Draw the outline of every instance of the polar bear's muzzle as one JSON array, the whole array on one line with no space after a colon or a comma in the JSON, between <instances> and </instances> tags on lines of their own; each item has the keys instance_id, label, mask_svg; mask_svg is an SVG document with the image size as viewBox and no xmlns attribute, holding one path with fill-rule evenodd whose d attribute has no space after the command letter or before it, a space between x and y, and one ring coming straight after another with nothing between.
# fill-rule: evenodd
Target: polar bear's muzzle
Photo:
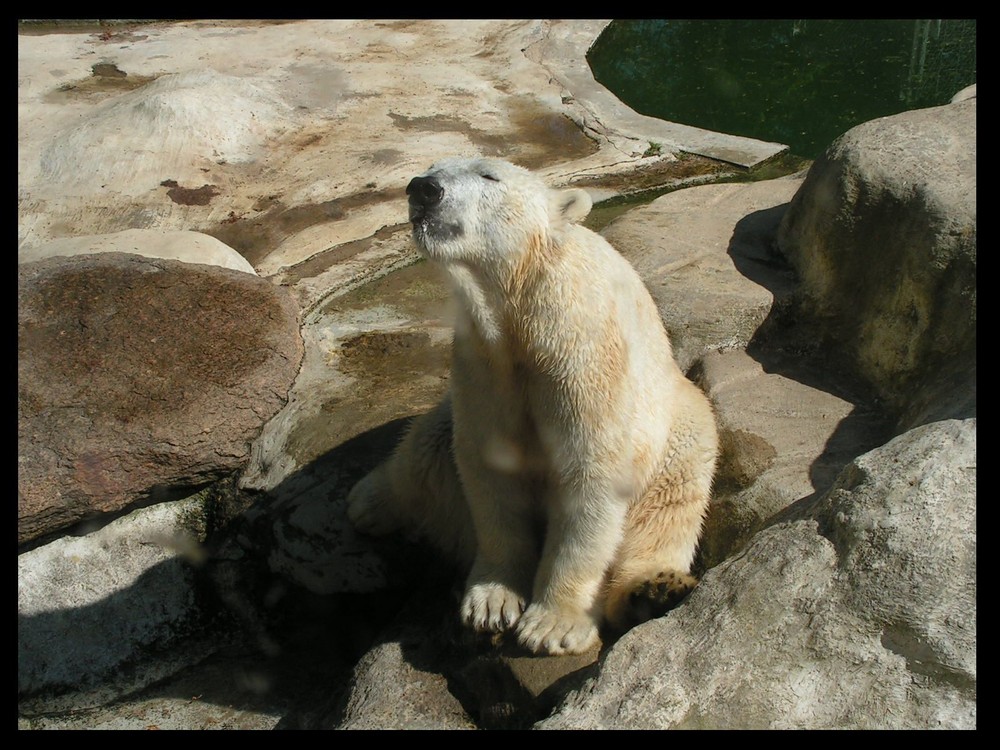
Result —
<instances>
[{"instance_id":1,"label":"polar bear's muzzle","mask_svg":"<svg viewBox=\"0 0 1000 750\"><path fill-rule=\"evenodd\" d=\"M417 222L423 220L431 210L440 203L444 193L443 187L432 177L419 176L412 179L406 189L409 206L409 218L411 222Z\"/></svg>"},{"instance_id":2,"label":"polar bear's muzzle","mask_svg":"<svg viewBox=\"0 0 1000 750\"><path fill-rule=\"evenodd\" d=\"M446 220L440 208L445 196L445 189L434 176L419 176L412 179L406 188L409 210L409 219L413 226L414 236L418 243L426 252L432 252L429 243L444 242L461 237L464 233L461 224Z\"/></svg>"}]
</instances>

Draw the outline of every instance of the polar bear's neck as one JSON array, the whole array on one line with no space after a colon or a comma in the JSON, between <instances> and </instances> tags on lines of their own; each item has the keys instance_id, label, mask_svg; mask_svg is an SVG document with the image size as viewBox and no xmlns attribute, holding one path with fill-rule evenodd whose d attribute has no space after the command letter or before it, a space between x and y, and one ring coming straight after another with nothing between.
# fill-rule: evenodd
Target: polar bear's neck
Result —
<instances>
[{"instance_id":1,"label":"polar bear's neck","mask_svg":"<svg viewBox=\"0 0 1000 750\"><path fill-rule=\"evenodd\" d=\"M471 324L479 336L488 344L498 344L502 338L503 305L504 301L495 284L485 278L473 268L467 265L454 263L448 265L446 269L451 279L460 315L467 319L457 321L457 332L462 333L463 326Z\"/></svg>"}]
</instances>

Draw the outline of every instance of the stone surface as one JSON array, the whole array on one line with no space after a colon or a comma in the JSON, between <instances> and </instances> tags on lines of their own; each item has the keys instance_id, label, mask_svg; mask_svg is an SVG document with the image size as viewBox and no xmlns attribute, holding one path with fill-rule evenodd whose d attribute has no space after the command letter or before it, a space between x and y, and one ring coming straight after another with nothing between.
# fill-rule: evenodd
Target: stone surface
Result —
<instances>
[{"instance_id":1,"label":"stone surface","mask_svg":"<svg viewBox=\"0 0 1000 750\"><path fill-rule=\"evenodd\" d=\"M900 430L935 419L974 415L976 365L976 98L949 105L899 114L859 125L841 136L813 165L785 215L778 237L779 246L801 278L802 314L823 320L820 344L832 362L863 377L898 417Z\"/></svg>"},{"instance_id":2,"label":"stone surface","mask_svg":"<svg viewBox=\"0 0 1000 750\"><path fill-rule=\"evenodd\" d=\"M244 491L265 492L273 500L249 518L256 546L266 550L272 567L317 593L375 590L387 586L390 577L386 557L394 558L392 546L380 545L382 554L375 556L371 542L360 538L345 516L345 499L350 487L391 451L407 419L431 409L446 392L449 374L451 329L448 324L448 290L430 263L420 262L333 297L307 315L303 328L306 356L285 408L266 426L239 481Z\"/></svg>"},{"instance_id":3,"label":"stone surface","mask_svg":"<svg viewBox=\"0 0 1000 750\"><path fill-rule=\"evenodd\" d=\"M781 152L784 146L667 123L629 111L593 79L585 60L586 50L608 22L600 20L388 20L198 21L144 25L122 33L18 35L18 97L19 249L62 237L143 228L198 230L214 235L243 254L262 275L274 275L314 258L330 265L329 251L406 222L402 193L409 178L443 156L478 153L501 156L547 173L557 183L582 180L675 159L642 157L652 141L750 166Z\"/></svg>"},{"instance_id":4,"label":"stone surface","mask_svg":"<svg viewBox=\"0 0 1000 750\"><path fill-rule=\"evenodd\" d=\"M148 679L149 665L135 664L140 655L171 645L199 625L193 570L205 560L202 546L207 530L200 499L196 498L139 509L86 536L69 536L18 556L18 693L29 694L42 690L93 685L126 666ZM199 656L199 649L188 648L189 660Z\"/></svg>"},{"instance_id":5,"label":"stone surface","mask_svg":"<svg viewBox=\"0 0 1000 750\"><path fill-rule=\"evenodd\" d=\"M721 456L715 482L715 492L700 548L701 566L710 567L739 552L754 533L781 511L826 490L844 465L863 451L879 445L886 437L885 418L865 402L853 403L846 394L833 393L818 377L804 378L801 370L767 369L743 350L709 352L697 366L697 381L713 401L719 427Z\"/></svg>"},{"instance_id":6,"label":"stone surface","mask_svg":"<svg viewBox=\"0 0 1000 750\"><path fill-rule=\"evenodd\" d=\"M191 22L18 38L19 261L53 240L94 241L84 235L198 230L238 252L265 280L290 290L301 314L302 365L284 404L240 458L242 499L254 506L215 535L203 567L185 568L172 548L150 546L136 522L146 510L162 513L169 531L182 504L160 503L19 554L19 577L61 602L59 580L90 581L112 567L115 593L52 618L40 596L23 601L31 647L58 632L59 643L18 676L41 689L27 699L19 689L19 728L144 728L523 727L557 709L540 727L974 727L975 721L975 420L931 423L871 452L886 417L828 345L844 333L800 301L797 270L775 247L776 227L803 178L683 189L624 215L606 233L641 270L670 328L681 363L713 395L724 435L724 464L702 555L703 583L682 606L580 661L532 659L466 642L456 628L447 579L428 589L433 572L422 552L398 538L376 544L355 534L343 517L343 495L395 443L405 419L432 406L447 386L450 321L447 290L411 249L403 193L406 181L440 156L484 152L538 169L551 184L585 186L596 200L642 188L686 184L725 174L697 153L754 165L782 148L635 116L593 81L582 57L605 21L377 21ZM104 631L139 634L121 652L138 655L101 685L46 692L72 668L91 676L118 662L113 649L93 649L95 671L80 656L95 644L72 625L100 612ZM153 659L143 622L157 622L162 636L201 606L242 629L209 627ZM177 574L159 617L117 621L112 602L148 604L146 584ZM940 401L921 413L955 416L975 401L974 376ZM190 610L191 572L211 578ZM653 140L670 146L662 158L642 156ZM266 388L242 394L240 404L259 406ZM244 328L261 321L238 305ZM921 175L929 185L941 168L928 166ZM867 283L847 275L843 290ZM155 381L136 392L161 393Z\"/></svg>"},{"instance_id":7,"label":"stone surface","mask_svg":"<svg viewBox=\"0 0 1000 750\"><path fill-rule=\"evenodd\" d=\"M756 183L697 186L668 193L647 205L630 210L601 231L608 241L637 268L657 304L671 338L675 356L684 371L707 350L745 347L770 312L777 297L787 296L793 287L793 276L774 261L774 250L769 244L785 207L801 184L801 175Z\"/></svg>"},{"instance_id":8,"label":"stone surface","mask_svg":"<svg viewBox=\"0 0 1000 750\"><path fill-rule=\"evenodd\" d=\"M940 422L914 429L854 461L808 517L776 524L756 534L746 551L714 568L681 607L628 633L603 657L600 673L537 726L548 729L629 729L700 728L713 729L976 728L975 611L975 420Z\"/></svg>"},{"instance_id":9,"label":"stone surface","mask_svg":"<svg viewBox=\"0 0 1000 750\"><path fill-rule=\"evenodd\" d=\"M357 667L355 681L363 681L364 688L352 692L350 701L345 710L346 718L336 727L340 729L477 729L454 696L448 691L445 677L439 673L422 669L410 663L404 655L404 646L398 641L389 641L378 645L366 654Z\"/></svg>"},{"instance_id":10,"label":"stone surface","mask_svg":"<svg viewBox=\"0 0 1000 750\"><path fill-rule=\"evenodd\" d=\"M64 257L101 252L119 252L184 261L190 263L213 265L256 274L249 262L234 250L215 238L201 233L186 231L136 230L132 229L110 234L62 238L28 248L19 249L18 262L22 263L58 256Z\"/></svg>"},{"instance_id":11,"label":"stone surface","mask_svg":"<svg viewBox=\"0 0 1000 750\"><path fill-rule=\"evenodd\" d=\"M40 185L54 186L58 195L86 195L96 188L135 199L152 189L182 187L177 181L192 181L189 191L196 190L196 169L192 164L181 174L162 173L163 161L148 158L148 143L157 143L163 153L194 156L201 165L213 162L237 165L251 163L262 157L265 142L292 124L289 115L291 108L276 92L241 77L206 69L180 72L157 77L134 90L122 93L95 107L90 115L64 128L43 146L37 166ZM189 192L186 196L172 196L175 203L198 205L210 203L212 190L202 190L201 195Z\"/></svg>"},{"instance_id":12,"label":"stone surface","mask_svg":"<svg viewBox=\"0 0 1000 750\"><path fill-rule=\"evenodd\" d=\"M21 544L98 515L120 511L136 503L174 499L237 471L249 458L250 444L283 404L303 356L296 305L286 292L264 280L244 272L118 253L104 253L19 264L18 300L18 539Z\"/></svg>"}]
</instances>

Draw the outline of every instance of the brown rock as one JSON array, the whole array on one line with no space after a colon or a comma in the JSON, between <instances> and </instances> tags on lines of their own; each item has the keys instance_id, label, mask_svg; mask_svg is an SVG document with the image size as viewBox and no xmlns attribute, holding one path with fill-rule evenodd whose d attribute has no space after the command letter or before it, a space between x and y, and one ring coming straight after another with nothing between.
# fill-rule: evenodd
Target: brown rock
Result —
<instances>
[{"instance_id":1,"label":"brown rock","mask_svg":"<svg viewBox=\"0 0 1000 750\"><path fill-rule=\"evenodd\" d=\"M227 269L114 253L24 263L19 268L18 309L18 542L24 543L98 514L116 512L138 503L169 499L232 473L247 460L250 442L285 402L303 354L296 302L279 288L261 278Z\"/></svg>"}]
</instances>

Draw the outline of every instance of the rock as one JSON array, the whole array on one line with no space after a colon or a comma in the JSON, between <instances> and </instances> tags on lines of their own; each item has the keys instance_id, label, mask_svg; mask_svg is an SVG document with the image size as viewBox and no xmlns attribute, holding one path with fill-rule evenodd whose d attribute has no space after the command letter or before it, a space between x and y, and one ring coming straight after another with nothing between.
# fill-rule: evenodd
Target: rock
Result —
<instances>
[{"instance_id":1,"label":"rock","mask_svg":"<svg viewBox=\"0 0 1000 750\"><path fill-rule=\"evenodd\" d=\"M363 657L355 672L355 681L363 683L363 688L352 690L350 702L345 710L347 718L336 728L345 729L477 729L454 696L448 691L446 678L437 671L429 671L413 664L405 657L405 646L398 641L389 641L378 645Z\"/></svg>"},{"instance_id":2,"label":"rock","mask_svg":"<svg viewBox=\"0 0 1000 750\"><path fill-rule=\"evenodd\" d=\"M128 665L134 683L141 684L163 676L163 667L151 659L139 660L151 651L162 651L195 630L202 614L197 604L194 570L205 561L206 522L200 497L139 509L85 536L68 536L18 556L18 693L27 695L44 690L87 687L94 688L100 681ZM175 655L169 666L170 671L203 657L207 649L189 646Z\"/></svg>"},{"instance_id":3,"label":"rock","mask_svg":"<svg viewBox=\"0 0 1000 750\"><path fill-rule=\"evenodd\" d=\"M977 90L976 84L973 84L964 88L955 94L950 101L950 103L955 103L969 99L976 98Z\"/></svg>"},{"instance_id":4,"label":"rock","mask_svg":"<svg viewBox=\"0 0 1000 750\"><path fill-rule=\"evenodd\" d=\"M18 313L18 540L20 545L102 514L119 512L137 503L175 499L236 472L249 459L250 443L284 403L303 354L296 306L288 294L263 279L238 271L116 253L70 257L19 264Z\"/></svg>"},{"instance_id":5,"label":"rock","mask_svg":"<svg viewBox=\"0 0 1000 750\"><path fill-rule=\"evenodd\" d=\"M504 156L533 169L554 169L561 182L632 169L637 163L671 162L673 153L645 161L641 155L651 141L752 166L786 147L664 122L630 111L594 80L584 55L608 20L318 20L279 23L249 20L150 24L126 40L95 34L18 34L18 245L38 245L50 239L139 228L204 231L241 252L262 275L277 275L353 242L365 243L380 230L407 222L403 190L408 179L445 155L481 153ZM101 76L94 64L112 67L124 76Z\"/></svg>"},{"instance_id":6,"label":"rock","mask_svg":"<svg viewBox=\"0 0 1000 750\"><path fill-rule=\"evenodd\" d=\"M976 650L976 419L946 420L917 428L852 462L814 512L821 533L836 546L842 586L848 591L845 604L881 627L881 647L904 659L917 687L915 711L921 708L920 698L939 690L939 699L927 701L932 712L956 710L954 719L963 722L959 707L975 712ZM927 716L927 726L934 726L934 716Z\"/></svg>"},{"instance_id":7,"label":"rock","mask_svg":"<svg viewBox=\"0 0 1000 750\"><path fill-rule=\"evenodd\" d=\"M827 489L844 466L861 452L879 445L886 437L884 417L863 403L854 403L816 384L815 378L803 383L800 372L786 368L770 371L742 350L709 352L696 367L696 380L709 395L715 408L720 437L721 455L715 481L715 493L700 547L701 566L712 567L742 549L751 536L782 510Z\"/></svg>"},{"instance_id":8,"label":"rock","mask_svg":"<svg viewBox=\"0 0 1000 750\"><path fill-rule=\"evenodd\" d=\"M645 205L629 211L606 227L601 233L635 267L650 290L664 320L677 361L685 372L706 351L746 346L772 308L776 297L786 296L793 287L793 275L776 263L770 242L786 206L801 185L801 177L790 177L756 183L697 186L668 193Z\"/></svg>"},{"instance_id":9,"label":"rock","mask_svg":"<svg viewBox=\"0 0 1000 750\"><path fill-rule=\"evenodd\" d=\"M975 415L976 307L976 98L954 104L899 114L859 125L838 138L813 166L785 215L778 236L778 245L800 276L802 316L818 320L819 345L834 365L851 371L869 384L897 418L899 431L937 419Z\"/></svg>"},{"instance_id":10,"label":"rock","mask_svg":"<svg viewBox=\"0 0 1000 750\"><path fill-rule=\"evenodd\" d=\"M597 659L599 648L567 657L535 656L515 644L471 634L460 625L456 610L462 583L454 571L439 565L426 566L425 574L401 590L410 592L394 621L381 633L377 643L358 663L337 708L322 715L311 727L350 729L472 729L526 729L549 712Z\"/></svg>"},{"instance_id":11,"label":"rock","mask_svg":"<svg viewBox=\"0 0 1000 750\"><path fill-rule=\"evenodd\" d=\"M159 76L142 87L113 98L98 106L88 117L59 132L42 149L39 175L43 184L58 185L60 194L89 193L98 185L125 196L138 197L167 180L196 186L205 180L196 168L219 163L247 164L261 158L266 141L291 125L290 107L273 88L241 77L204 69ZM190 162L180 173L162 173L163 165L148 158L150 142L165 154L184 154Z\"/></svg>"},{"instance_id":12,"label":"rock","mask_svg":"<svg viewBox=\"0 0 1000 750\"><path fill-rule=\"evenodd\" d=\"M746 551L709 571L687 601L666 616L630 631L608 651L595 678L565 701L552 716L536 725L542 729L761 728L971 729L976 727L975 612L975 419L938 422L911 430L853 462L810 514L768 527L755 536Z\"/></svg>"},{"instance_id":13,"label":"rock","mask_svg":"<svg viewBox=\"0 0 1000 750\"><path fill-rule=\"evenodd\" d=\"M133 229L105 235L94 235L64 238L50 241L34 247L23 247L18 249L18 262L23 263L58 256L71 256L104 252L120 252L217 266L257 274L250 263L234 250L215 238L198 232L184 231L143 230Z\"/></svg>"},{"instance_id":14,"label":"rock","mask_svg":"<svg viewBox=\"0 0 1000 750\"><path fill-rule=\"evenodd\" d=\"M534 659L463 641L445 585L428 594L429 564L400 538L378 546L355 534L342 515L346 490L391 448L407 418L433 405L448 385L448 291L414 259L402 194L406 181L442 155L498 151L544 173L553 184L587 186L598 201L697 158L643 157L649 142L755 165L782 148L634 116L594 83L582 56L604 21L373 21L155 23L125 35L18 35L19 262L45 247L121 250L137 228L209 234L223 243L212 263L244 259L273 285L246 273L110 254L27 262L19 270L19 339L36 353L19 357L19 483L28 527L19 555L19 728L526 727L548 715L537 727L975 727L975 477L975 420L919 422L974 412L974 324L970 370L950 391L929 377L941 352L924 339L942 333L959 336L955 368L969 365L968 323L948 314L914 329L915 370L870 367L876 348L855 346L852 314L891 336L893 316L872 301L899 298L895 276L886 295L865 278L873 254L814 247L825 229L815 188L837 184L812 175L780 181L686 188L624 215L605 232L643 273L673 336L679 360L715 400L725 452L702 552L703 582L680 607L580 660ZM974 88L939 116L867 124L884 144L842 140L882 180L898 164L921 178L912 192L883 190L901 205L918 195L934 210L947 204L934 180L961 185L974 151ZM153 456L132 473L166 462L127 486L150 486L145 497L108 484L93 490L86 450L124 446ZM908 274L946 297L968 291L968 245L946 231L931 242L951 263L933 284L920 276L927 254L908 264ZM229 525L232 515L189 490L242 469L239 488L256 502ZM106 348L154 329L174 348L146 352L159 369L137 372L138 347ZM858 374L888 390L897 439L858 457L886 439L885 412L854 380ZM107 360L133 371L104 392L79 374ZM85 360L37 343L60 332L93 347ZM128 280L167 280L167 291L127 302ZM893 220L920 240L910 213L883 211L885 244ZM240 365L264 342L272 376ZM66 291L47 307L31 294L58 279ZM776 231L796 190L795 214L779 252ZM89 153L114 159L106 144L123 146L121 164L85 163ZM869 209L867 188L846 197L852 210ZM855 311L849 303L852 285L871 293ZM145 142L130 116L164 136ZM841 236L852 237L834 209L827 224ZM183 550L207 552L205 566L189 564ZM240 341L251 343L210 352L207 341ZM101 526L67 525L97 510ZM84 442L71 420L98 430ZM195 300L181 316L165 302ZM230 617L246 629L231 646ZM53 504L55 486L77 488ZM974 322L974 196L971 265ZM81 294L102 278L101 296Z\"/></svg>"}]
</instances>

